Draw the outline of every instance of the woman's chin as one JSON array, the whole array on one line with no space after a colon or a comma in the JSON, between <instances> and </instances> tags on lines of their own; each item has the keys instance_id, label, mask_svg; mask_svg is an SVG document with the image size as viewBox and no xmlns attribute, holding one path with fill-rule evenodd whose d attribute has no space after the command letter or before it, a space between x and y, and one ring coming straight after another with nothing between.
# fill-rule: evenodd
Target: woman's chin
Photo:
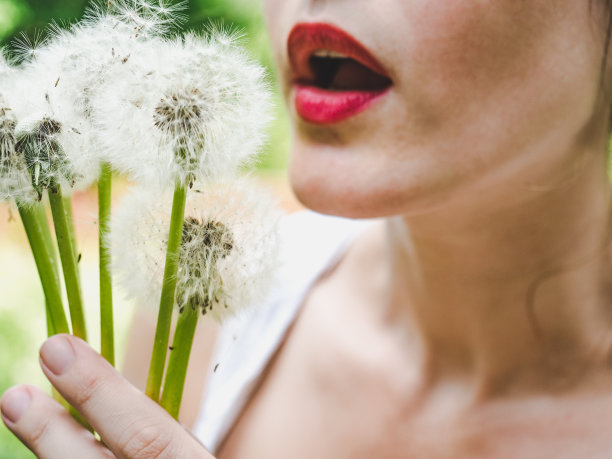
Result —
<instances>
[{"instance_id":1,"label":"woman's chin","mask_svg":"<svg viewBox=\"0 0 612 459\"><path fill-rule=\"evenodd\" d=\"M397 196L392 196L388 191L382 190L370 185L358 188L350 185L343 185L331 177L324 179L319 175L314 179L309 179L302 173L297 177L291 174L291 184L294 192L299 201L306 207L319 213L339 216L349 218L372 218L387 217L404 213L406 201Z\"/></svg>"},{"instance_id":2,"label":"woman's chin","mask_svg":"<svg viewBox=\"0 0 612 459\"><path fill-rule=\"evenodd\" d=\"M395 151L383 145L362 144L332 145L314 145L304 142L294 142L289 167L290 182L297 199L306 207L320 213L352 218L374 218L417 215L427 213L448 201L451 194L456 194L457 189L462 187L462 173L455 167L442 168L436 158L442 156L434 151L415 150L410 155L405 154L399 160Z\"/></svg>"}]
</instances>

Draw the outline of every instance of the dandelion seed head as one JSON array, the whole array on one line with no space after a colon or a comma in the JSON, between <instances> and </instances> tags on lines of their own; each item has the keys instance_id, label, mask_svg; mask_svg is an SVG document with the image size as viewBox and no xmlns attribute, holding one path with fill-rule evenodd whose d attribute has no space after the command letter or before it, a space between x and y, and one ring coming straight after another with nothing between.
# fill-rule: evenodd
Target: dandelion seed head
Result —
<instances>
[{"instance_id":1,"label":"dandelion seed head","mask_svg":"<svg viewBox=\"0 0 612 459\"><path fill-rule=\"evenodd\" d=\"M65 194L88 187L98 178L100 169L99 149L96 144L94 128L83 118L78 116L72 99L64 97L65 93L54 87L55 82L45 73L41 74L26 66L16 75L15 92L9 96L9 101L17 120L16 134L20 153L25 155L29 167L33 167L33 184L39 194L46 188L60 185ZM44 181L42 190L39 181L41 170L45 171L48 180ZM56 82L58 77L53 78Z\"/></svg>"},{"instance_id":2,"label":"dandelion seed head","mask_svg":"<svg viewBox=\"0 0 612 459\"><path fill-rule=\"evenodd\" d=\"M189 305L198 307L202 313L221 321L260 300L272 281L277 261L278 234L277 229L280 216L269 194L254 186L251 180L212 182L198 192L190 192L187 199L177 277L176 304L179 309ZM130 296L142 302L157 305L161 291L170 216L171 199L169 195L160 196L146 189L138 189L129 194L118 208L112 223L111 240L115 270L121 283Z\"/></svg>"},{"instance_id":3,"label":"dandelion seed head","mask_svg":"<svg viewBox=\"0 0 612 459\"><path fill-rule=\"evenodd\" d=\"M40 199L47 188L55 191L60 185L70 189L74 181L74 174L64 150L58 139L63 130L62 124L55 119L45 116L26 118L18 123L15 129L15 151L24 159L31 178L31 184Z\"/></svg>"},{"instance_id":4,"label":"dandelion seed head","mask_svg":"<svg viewBox=\"0 0 612 459\"><path fill-rule=\"evenodd\" d=\"M99 123L107 133L104 137L114 165L140 183L147 183L162 187L171 186L177 181L191 185L196 181L205 181L215 177L234 174L239 167L253 162L265 140L265 128L270 118L270 93L263 69L236 46L220 43L227 37L218 35L205 37L191 34L183 38L159 42L152 49L147 60L150 69L140 81L127 80L115 85L101 104Z\"/></svg>"}]
</instances>

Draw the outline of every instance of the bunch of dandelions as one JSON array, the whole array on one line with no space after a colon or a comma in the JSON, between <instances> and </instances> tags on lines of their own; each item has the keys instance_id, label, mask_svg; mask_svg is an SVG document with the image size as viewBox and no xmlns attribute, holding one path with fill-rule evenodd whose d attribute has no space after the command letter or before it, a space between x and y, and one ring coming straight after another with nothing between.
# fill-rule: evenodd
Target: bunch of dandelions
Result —
<instances>
[{"instance_id":1,"label":"bunch of dandelions","mask_svg":"<svg viewBox=\"0 0 612 459\"><path fill-rule=\"evenodd\" d=\"M239 46L237 35L212 27L203 35L191 34L178 38L162 40L130 57L142 65L144 77L138 80L130 79L120 82L112 81L112 88L95 104L100 108L96 122L103 132L104 146L112 165L138 183L162 189L174 187L156 333L146 393L154 400L159 400L169 338L172 313L174 307L178 265L183 229L185 204L188 192L196 183L203 185L219 177L234 176L240 167L252 163L264 142L264 129L269 120L270 92L262 67L249 58Z\"/></svg>"},{"instance_id":2,"label":"bunch of dandelions","mask_svg":"<svg viewBox=\"0 0 612 459\"><path fill-rule=\"evenodd\" d=\"M111 168L125 173L135 181L166 192L173 185L174 193L162 250L156 253L159 287L159 314L146 394L159 402L174 304L181 304L178 335L191 346L186 330L194 330L196 321L188 318L198 310L219 318L255 297L248 270L271 265L242 263L241 232L225 224L224 217L185 217L185 207L196 183L212 200L225 199L207 184L224 177L235 176L240 167L252 163L264 141L263 129L269 118L270 96L263 69L240 49L237 35L212 27L204 33L169 39L171 28L180 20L177 7L169 6L162 0L116 0L91 8L83 21L64 30L54 26L48 40L36 47L27 46L15 60L21 63L19 71L0 64L2 164L12 173L0 179L3 195L17 202L37 263L48 306L50 333L69 331L63 309L56 257L41 200L47 194L51 205L68 299L73 333L86 338L70 198L72 192L99 181L100 273L102 354L113 364L114 355L109 237ZM177 386L163 390L165 400L175 400L183 390ZM145 266L149 247L142 248L145 259L137 264ZM26 191L21 199L15 195L22 186ZM177 416L178 403L171 408ZM2 80L9 74L7 86Z\"/></svg>"},{"instance_id":3,"label":"bunch of dandelions","mask_svg":"<svg viewBox=\"0 0 612 459\"><path fill-rule=\"evenodd\" d=\"M10 104L14 121L14 148L19 174L3 174L3 179L11 178L11 186L2 189L17 190L31 201L32 188L39 201L48 190L65 280L73 332L82 338L87 339L75 241L70 197L74 191L85 189L97 181L99 199L101 350L109 362L114 363L114 345L110 251L104 243L110 222L112 165L104 152L101 132L95 124L97 106L95 101L105 97L100 93L108 90L110 81L142 80L143 72L137 59L131 60L129 56L143 54L138 50L153 46L153 42L168 33L170 27L178 21L178 6L170 7L141 0L109 2L107 9L95 5L88 10L83 20L67 29L52 26L48 38L37 46L29 46L27 40L18 44L14 60L22 64L13 73ZM24 185L24 167L30 177L30 186ZM44 222L39 218L39 227Z\"/></svg>"},{"instance_id":4,"label":"bunch of dandelions","mask_svg":"<svg viewBox=\"0 0 612 459\"><path fill-rule=\"evenodd\" d=\"M270 195L254 186L249 179L210 182L188 197L181 238L176 281L175 304L180 312L160 403L172 414L178 414L187 363L198 316L203 315L222 321L261 299L272 280L277 259L279 213L275 208ZM169 196L156 194L147 189L137 189L126 198L113 219L112 242L116 270L126 290L144 303L160 296L163 283L163 266L168 242L169 210Z\"/></svg>"}]
</instances>

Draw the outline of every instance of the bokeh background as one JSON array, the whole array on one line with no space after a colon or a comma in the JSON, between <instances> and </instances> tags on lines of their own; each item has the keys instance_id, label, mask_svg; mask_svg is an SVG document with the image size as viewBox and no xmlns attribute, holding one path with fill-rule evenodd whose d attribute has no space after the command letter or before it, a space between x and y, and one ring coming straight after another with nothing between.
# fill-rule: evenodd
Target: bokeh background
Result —
<instances>
[{"instance_id":1,"label":"bokeh background","mask_svg":"<svg viewBox=\"0 0 612 459\"><path fill-rule=\"evenodd\" d=\"M46 335L43 297L35 266L18 216L10 207L0 204L0 394L16 383L27 383L49 388L38 366L38 350ZM267 36L258 0L190 0L186 2L189 19L184 28L195 29L212 20L243 29L245 36L245 44L251 52L269 71L270 79L276 89ZM68 24L79 19L88 4L88 0L0 0L0 46L10 47L13 40L23 33L32 38L42 32L51 21ZM77 194L73 202L79 250L83 254L80 266L83 280L90 341L97 348L99 340L97 310L98 305L97 236L97 203L95 190ZM284 174L289 146L288 124L283 104L277 90L276 95L276 120L270 127L269 142L258 166L257 174L259 179L275 191L282 206L291 211L299 208L288 188ZM119 367L135 305L121 298L121 292L117 292L115 309ZM15 439L5 427L0 425L0 459L33 458L32 454ZM120 180L114 188L114 199L120 198L127 185Z\"/></svg>"}]
</instances>

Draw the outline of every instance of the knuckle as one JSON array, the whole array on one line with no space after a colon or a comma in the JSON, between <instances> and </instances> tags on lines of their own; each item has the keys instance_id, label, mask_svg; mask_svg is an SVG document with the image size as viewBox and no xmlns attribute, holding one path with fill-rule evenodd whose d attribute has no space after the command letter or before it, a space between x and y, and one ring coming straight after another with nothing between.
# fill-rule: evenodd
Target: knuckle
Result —
<instances>
[{"instance_id":1,"label":"knuckle","mask_svg":"<svg viewBox=\"0 0 612 459\"><path fill-rule=\"evenodd\" d=\"M81 385L80 383L78 390L73 395L74 404L81 407L91 404L92 401L96 395L98 395L104 386L104 379L98 375L92 374L90 375L86 375Z\"/></svg>"},{"instance_id":2,"label":"knuckle","mask_svg":"<svg viewBox=\"0 0 612 459\"><path fill-rule=\"evenodd\" d=\"M147 424L135 424L132 428L128 430L119 443L119 450L127 457L135 459L153 459L170 458L179 457L172 454L173 448L173 443L171 435L158 426Z\"/></svg>"},{"instance_id":3,"label":"knuckle","mask_svg":"<svg viewBox=\"0 0 612 459\"><path fill-rule=\"evenodd\" d=\"M51 424L49 418L43 419L39 419L39 421L33 425L30 431L26 435L26 439L28 443L33 449L37 449L38 446L43 442L45 438L49 436L50 428Z\"/></svg>"}]
</instances>

